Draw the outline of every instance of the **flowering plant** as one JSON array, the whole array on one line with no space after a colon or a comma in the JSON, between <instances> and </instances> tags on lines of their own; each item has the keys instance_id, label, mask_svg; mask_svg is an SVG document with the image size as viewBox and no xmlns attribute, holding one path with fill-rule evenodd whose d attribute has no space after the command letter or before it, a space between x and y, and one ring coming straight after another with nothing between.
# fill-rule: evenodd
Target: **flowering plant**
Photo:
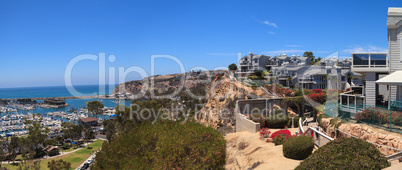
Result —
<instances>
[{"instance_id":1,"label":"flowering plant","mask_svg":"<svg viewBox=\"0 0 402 170\"><path fill-rule=\"evenodd\" d=\"M281 134L284 134L291 135L291 132L288 130L282 129L280 130L279 130L275 132L271 135L271 139L272 137L273 139L277 136Z\"/></svg>"},{"instance_id":2,"label":"flowering plant","mask_svg":"<svg viewBox=\"0 0 402 170\"><path fill-rule=\"evenodd\" d=\"M271 133L269 130L269 128L263 128L261 129L260 130L260 139L269 137Z\"/></svg>"}]
</instances>

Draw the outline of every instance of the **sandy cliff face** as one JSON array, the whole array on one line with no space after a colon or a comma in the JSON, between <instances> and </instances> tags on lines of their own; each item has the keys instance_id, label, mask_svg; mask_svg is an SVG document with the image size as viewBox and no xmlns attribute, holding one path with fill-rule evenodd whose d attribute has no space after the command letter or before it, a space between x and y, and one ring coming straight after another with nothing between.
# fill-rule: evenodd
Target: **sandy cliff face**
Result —
<instances>
[{"instance_id":1,"label":"sandy cliff face","mask_svg":"<svg viewBox=\"0 0 402 170\"><path fill-rule=\"evenodd\" d=\"M213 127L213 128L217 129L221 127L229 127L234 129L234 112L235 102L239 99L247 99L261 97L265 95L265 93L258 89L254 89L250 87L246 87L243 83L238 82L234 80L230 80L227 75L223 75L221 79L216 79L212 82L211 86L208 91L207 96L207 101L204 105L197 117L197 121L204 125Z\"/></svg>"}]
</instances>

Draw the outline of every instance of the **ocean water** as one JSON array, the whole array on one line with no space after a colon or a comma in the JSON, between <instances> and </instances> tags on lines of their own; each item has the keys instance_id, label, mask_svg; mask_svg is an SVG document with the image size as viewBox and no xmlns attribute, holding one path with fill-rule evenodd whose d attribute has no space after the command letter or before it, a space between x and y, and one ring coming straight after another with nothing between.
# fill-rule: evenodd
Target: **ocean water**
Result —
<instances>
[{"instance_id":1,"label":"ocean water","mask_svg":"<svg viewBox=\"0 0 402 170\"><path fill-rule=\"evenodd\" d=\"M51 97L67 97L76 96L76 95L71 94L65 86L56 86L52 87L35 87L13 88L0 88L0 98L4 99L5 98L28 98ZM117 104L113 102L113 100L109 100L105 99L104 100L95 98L88 98L84 99L68 99L64 100L70 105L62 108L41 108L39 107L34 110L24 111L20 109L17 113L23 114L32 113L41 113L41 114L50 112L63 111L67 112L69 109L74 107L79 109L85 107L87 102L95 100L99 100L103 103L105 107L114 108ZM116 85L108 86L104 89L99 90L99 85L82 85L80 86L74 86L75 90L81 93L85 96L90 96L99 95L110 94ZM131 100L123 100L118 104L122 104L128 107L131 104ZM1 117L5 114L13 114L11 113L4 113L0 115ZM43 102L42 100L38 100L38 102Z\"/></svg>"},{"instance_id":2,"label":"ocean water","mask_svg":"<svg viewBox=\"0 0 402 170\"><path fill-rule=\"evenodd\" d=\"M104 88L99 88L99 85L76 85L78 86L73 86L74 89L81 94L71 94L66 86L37 87L30 87L8 88L0 88L0 98L4 99L5 98L27 98L50 97L60 97L83 96L90 96L110 94L117 85L105 85Z\"/></svg>"}]
</instances>

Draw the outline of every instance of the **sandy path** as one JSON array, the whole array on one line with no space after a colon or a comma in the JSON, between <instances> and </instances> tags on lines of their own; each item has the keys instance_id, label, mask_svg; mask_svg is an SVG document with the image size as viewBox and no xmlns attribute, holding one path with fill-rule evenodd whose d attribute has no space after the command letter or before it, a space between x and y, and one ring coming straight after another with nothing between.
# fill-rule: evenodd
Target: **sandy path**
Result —
<instances>
[{"instance_id":1,"label":"sandy path","mask_svg":"<svg viewBox=\"0 0 402 170\"><path fill-rule=\"evenodd\" d=\"M225 167L227 169L247 169L252 167L254 163L260 162L261 164L254 169L293 169L299 165L300 161L286 158L283 155L282 149L282 145L276 146L272 143L266 143L265 140L259 140L259 133L241 132L231 133L226 136L227 144L227 163ZM293 133L298 129L296 128L289 129ZM276 131L279 129L271 129L271 133Z\"/></svg>"}]
</instances>

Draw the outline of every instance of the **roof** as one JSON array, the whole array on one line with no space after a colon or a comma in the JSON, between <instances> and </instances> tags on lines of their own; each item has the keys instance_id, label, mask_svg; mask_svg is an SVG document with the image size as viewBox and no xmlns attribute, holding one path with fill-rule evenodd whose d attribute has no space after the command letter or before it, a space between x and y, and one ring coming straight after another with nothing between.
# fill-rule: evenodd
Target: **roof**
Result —
<instances>
[{"instance_id":1,"label":"roof","mask_svg":"<svg viewBox=\"0 0 402 170\"><path fill-rule=\"evenodd\" d=\"M88 117L86 118L81 118L80 120L83 122L88 123L86 122L98 121L98 118L92 117Z\"/></svg>"},{"instance_id":2,"label":"roof","mask_svg":"<svg viewBox=\"0 0 402 170\"><path fill-rule=\"evenodd\" d=\"M307 60L309 58L307 57L299 57L300 60Z\"/></svg>"},{"instance_id":3,"label":"roof","mask_svg":"<svg viewBox=\"0 0 402 170\"><path fill-rule=\"evenodd\" d=\"M281 56L283 57L276 57L281 60L286 60L284 59L291 58L289 57L285 56L287 57Z\"/></svg>"},{"instance_id":4,"label":"roof","mask_svg":"<svg viewBox=\"0 0 402 170\"><path fill-rule=\"evenodd\" d=\"M376 81L377 84L394 85L400 85L401 87L402 83L402 71L396 71Z\"/></svg>"},{"instance_id":5,"label":"roof","mask_svg":"<svg viewBox=\"0 0 402 170\"><path fill-rule=\"evenodd\" d=\"M389 7L388 10L388 15L390 15L397 14L402 15L402 8L393 7Z\"/></svg>"},{"instance_id":6,"label":"roof","mask_svg":"<svg viewBox=\"0 0 402 170\"><path fill-rule=\"evenodd\" d=\"M54 149L58 149L57 146L53 146L49 145L44 148L42 149L47 152L48 152Z\"/></svg>"}]
</instances>

